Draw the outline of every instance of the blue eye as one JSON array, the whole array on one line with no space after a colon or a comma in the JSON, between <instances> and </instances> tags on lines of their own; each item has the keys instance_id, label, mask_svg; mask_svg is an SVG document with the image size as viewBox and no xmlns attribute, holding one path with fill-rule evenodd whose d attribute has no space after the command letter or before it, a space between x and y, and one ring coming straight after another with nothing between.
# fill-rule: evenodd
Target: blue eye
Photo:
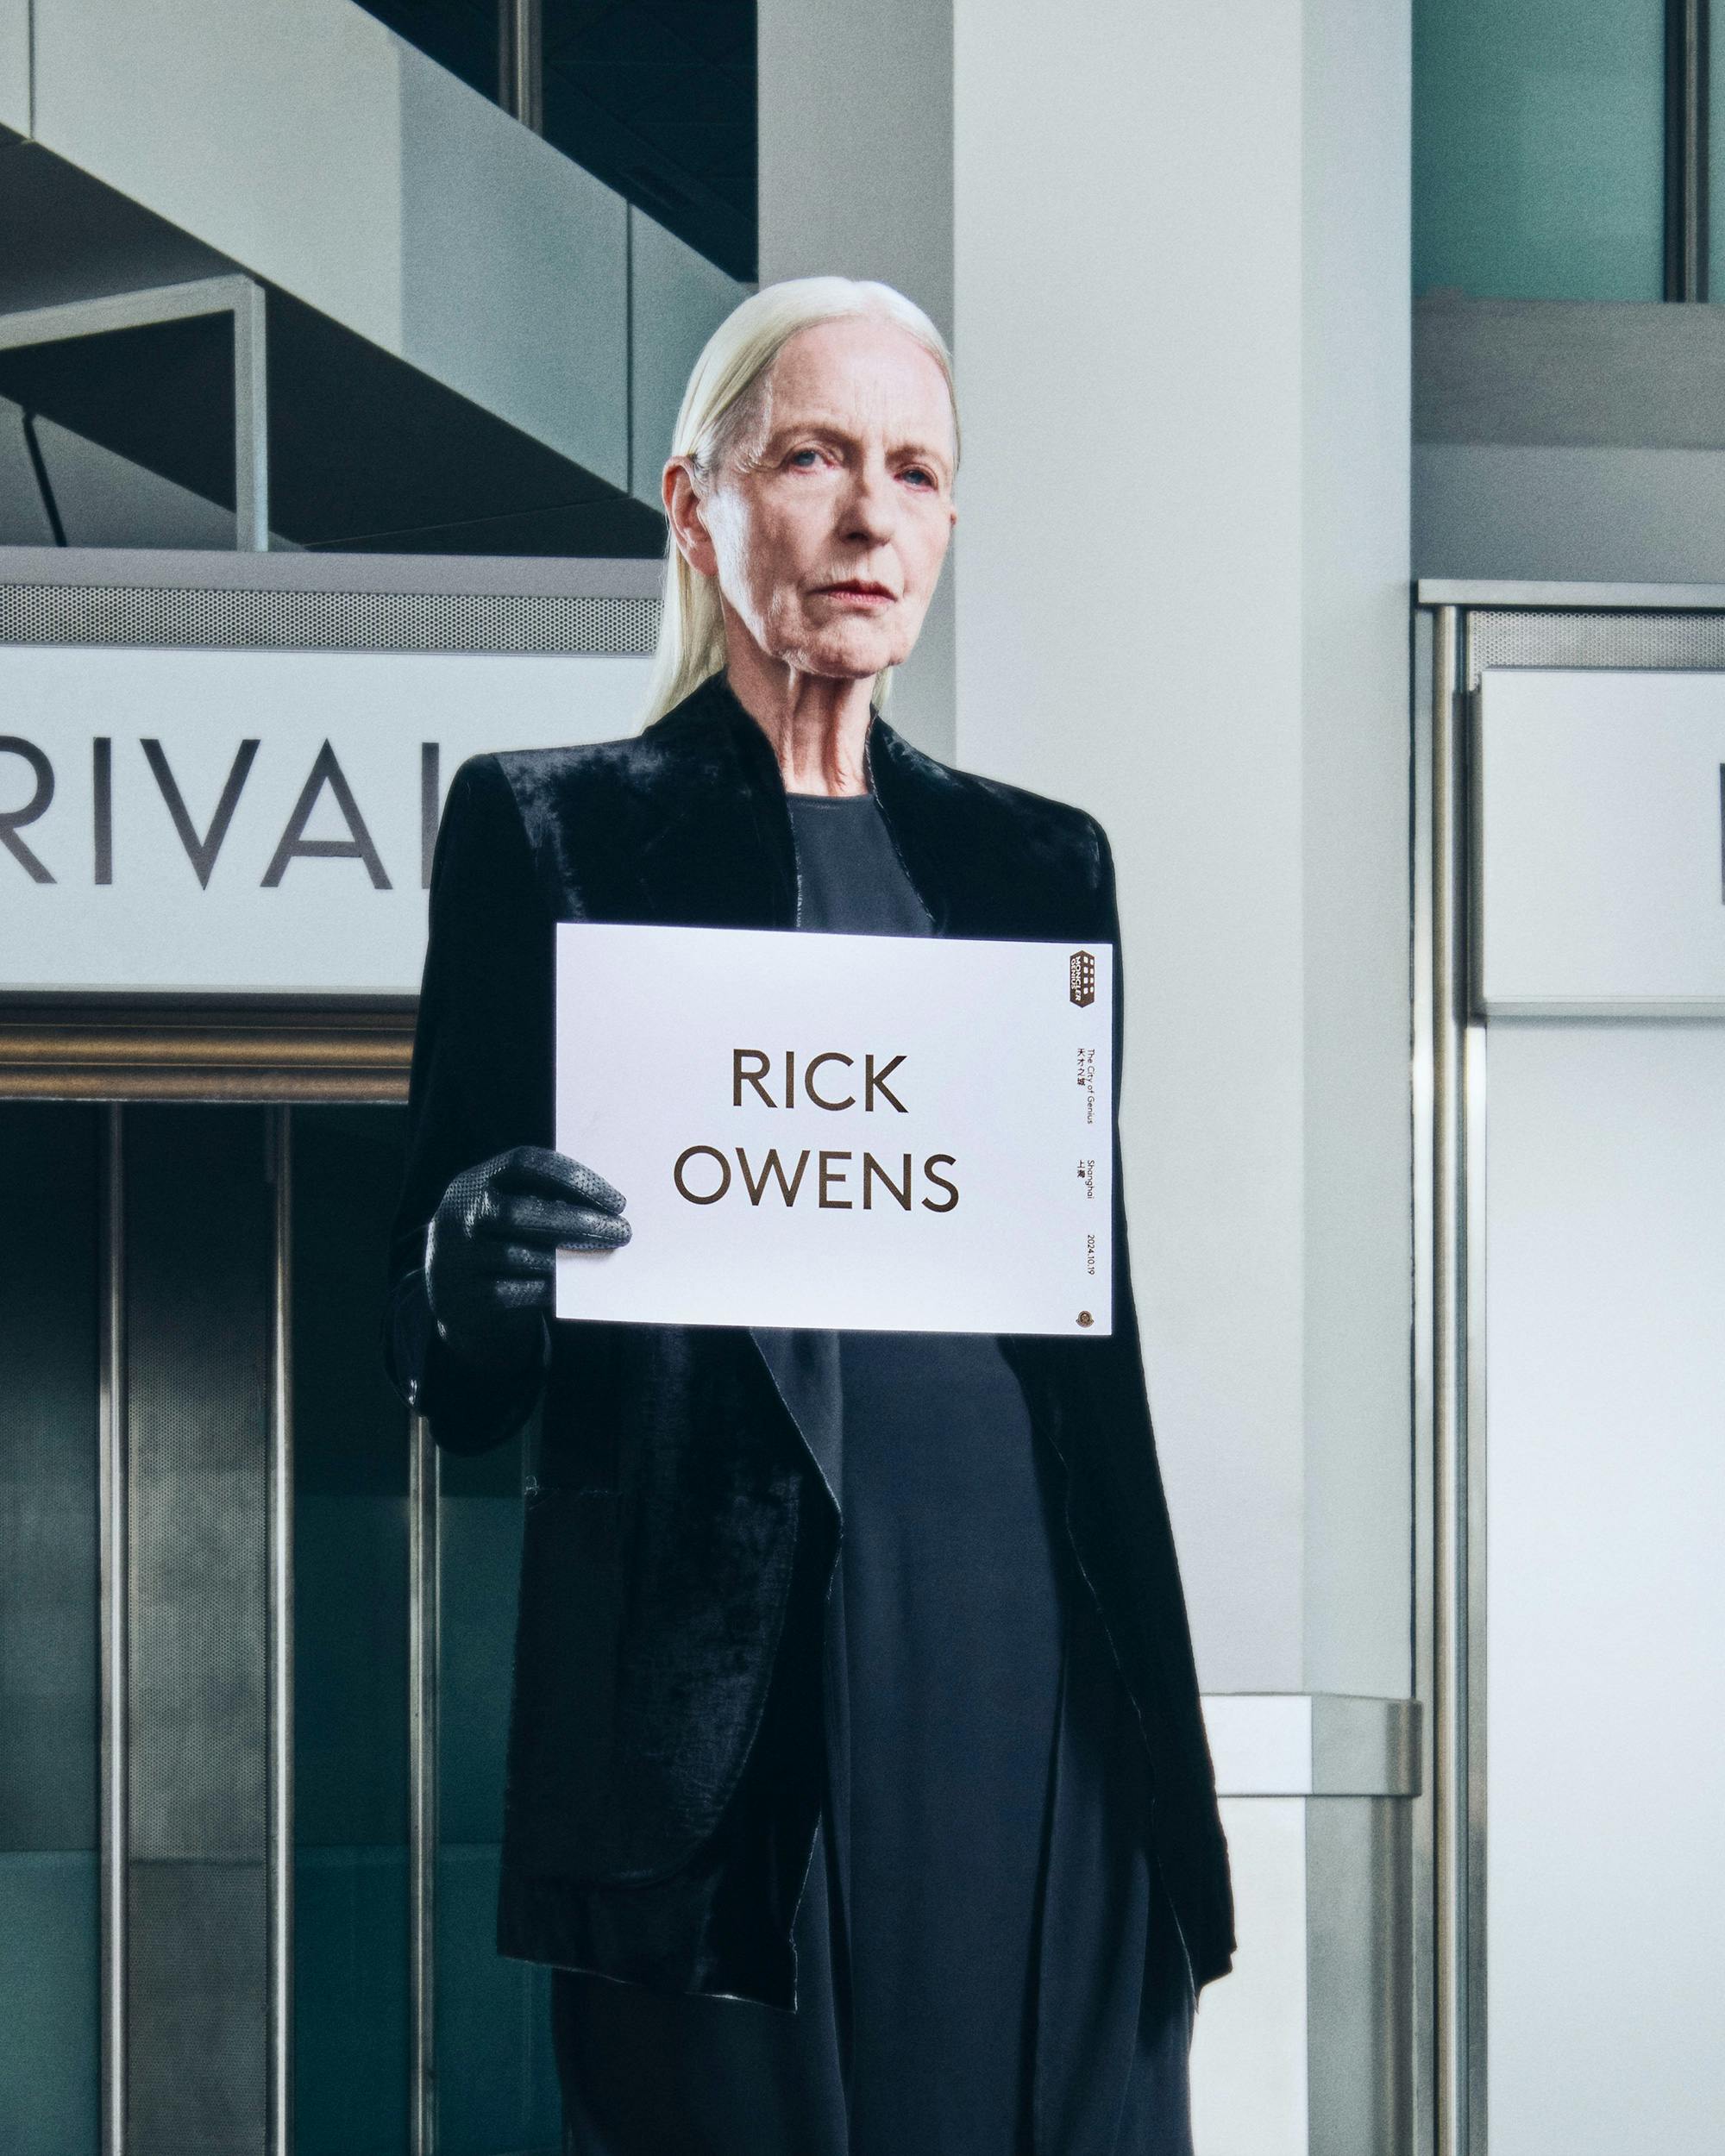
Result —
<instances>
[{"instance_id":1,"label":"blue eye","mask_svg":"<svg viewBox=\"0 0 1725 2156\"><path fill-rule=\"evenodd\" d=\"M817 458L819 452L812 448L804 448L794 451L787 461L794 466L800 460L806 458ZM806 465L803 468L808 468Z\"/></svg>"}]
</instances>

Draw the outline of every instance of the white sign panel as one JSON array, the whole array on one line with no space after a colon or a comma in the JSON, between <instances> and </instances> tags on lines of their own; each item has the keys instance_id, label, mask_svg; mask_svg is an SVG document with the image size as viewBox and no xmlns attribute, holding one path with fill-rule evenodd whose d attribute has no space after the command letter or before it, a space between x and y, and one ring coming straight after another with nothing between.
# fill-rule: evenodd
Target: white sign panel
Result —
<instances>
[{"instance_id":1,"label":"white sign panel","mask_svg":"<svg viewBox=\"0 0 1725 2156\"><path fill-rule=\"evenodd\" d=\"M431 846L448 783L463 758L477 751L613 738L636 730L650 663L645 656L26 647L0 647L0 988L204 992L417 993L423 965Z\"/></svg>"},{"instance_id":2,"label":"white sign panel","mask_svg":"<svg viewBox=\"0 0 1725 2156\"><path fill-rule=\"evenodd\" d=\"M634 1236L620 1250L557 1256L558 1317L686 1324L1106 1335L1112 1328L1112 950L1044 943L563 924L557 930L556 1144L622 1191Z\"/></svg>"},{"instance_id":3,"label":"white sign panel","mask_svg":"<svg viewBox=\"0 0 1725 2156\"><path fill-rule=\"evenodd\" d=\"M1725 675L1703 672L1486 669L1481 683L1477 739L1481 856L1479 996L1486 1013L1725 1014Z\"/></svg>"}]
</instances>

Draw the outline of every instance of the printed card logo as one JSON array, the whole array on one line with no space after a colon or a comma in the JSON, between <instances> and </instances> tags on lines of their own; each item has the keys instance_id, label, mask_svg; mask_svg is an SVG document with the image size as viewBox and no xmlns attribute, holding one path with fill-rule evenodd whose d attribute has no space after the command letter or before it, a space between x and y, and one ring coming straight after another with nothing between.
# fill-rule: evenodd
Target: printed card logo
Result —
<instances>
[{"instance_id":1,"label":"printed card logo","mask_svg":"<svg viewBox=\"0 0 1725 2156\"><path fill-rule=\"evenodd\" d=\"M1070 963L1070 1000L1076 1006L1087 1007L1094 1003L1095 997L1096 965L1094 955L1081 950L1072 955Z\"/></svg>"}]
</instances>

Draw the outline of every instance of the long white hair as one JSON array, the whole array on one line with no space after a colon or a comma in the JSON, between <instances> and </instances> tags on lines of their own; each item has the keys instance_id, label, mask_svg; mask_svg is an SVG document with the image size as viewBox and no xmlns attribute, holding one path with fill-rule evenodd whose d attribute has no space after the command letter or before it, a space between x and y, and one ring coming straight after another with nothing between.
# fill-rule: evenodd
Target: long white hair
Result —
<instances>
[{"instance_id":1,"label":"long white hair","mask_svg":"<svg viewBox=\"0 0 1725 2156\"><path fill-rule=\"evenodd\" d=\"M888 320L904 329L939 363L951 398L956 440L958 421L950 353L937 326L917 304L885 282L814 275L767 285L738 304L712 335L693 367L676 419L670 454L690 458L704 479L712 474L751 415L765 376L782 347L798 332L825 322L861 316ZM661 620L643 725L660 718L726 663L724 624L716 581L692 569L672 537L668 542ZM891 668L875 676L871 698L878 706L888 694Z\"/></svg>"}]
</instances>

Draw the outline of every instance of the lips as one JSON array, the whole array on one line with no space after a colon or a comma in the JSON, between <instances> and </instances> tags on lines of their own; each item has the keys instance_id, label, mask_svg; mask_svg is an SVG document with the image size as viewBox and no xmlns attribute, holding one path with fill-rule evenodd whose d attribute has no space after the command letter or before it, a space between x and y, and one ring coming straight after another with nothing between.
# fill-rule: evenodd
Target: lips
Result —
<instances>
[{"instance_id":1,"label":"lips","mask_svg":"<svg viewBox=\"0 0 1725 2156\"><path fill-rule=\"evenodd\" d=\"M867 580L847 580L818 588L821 594L832 597L875 602L892 602L897 596L886 586Z\"/></svg>"}]
</instances>

